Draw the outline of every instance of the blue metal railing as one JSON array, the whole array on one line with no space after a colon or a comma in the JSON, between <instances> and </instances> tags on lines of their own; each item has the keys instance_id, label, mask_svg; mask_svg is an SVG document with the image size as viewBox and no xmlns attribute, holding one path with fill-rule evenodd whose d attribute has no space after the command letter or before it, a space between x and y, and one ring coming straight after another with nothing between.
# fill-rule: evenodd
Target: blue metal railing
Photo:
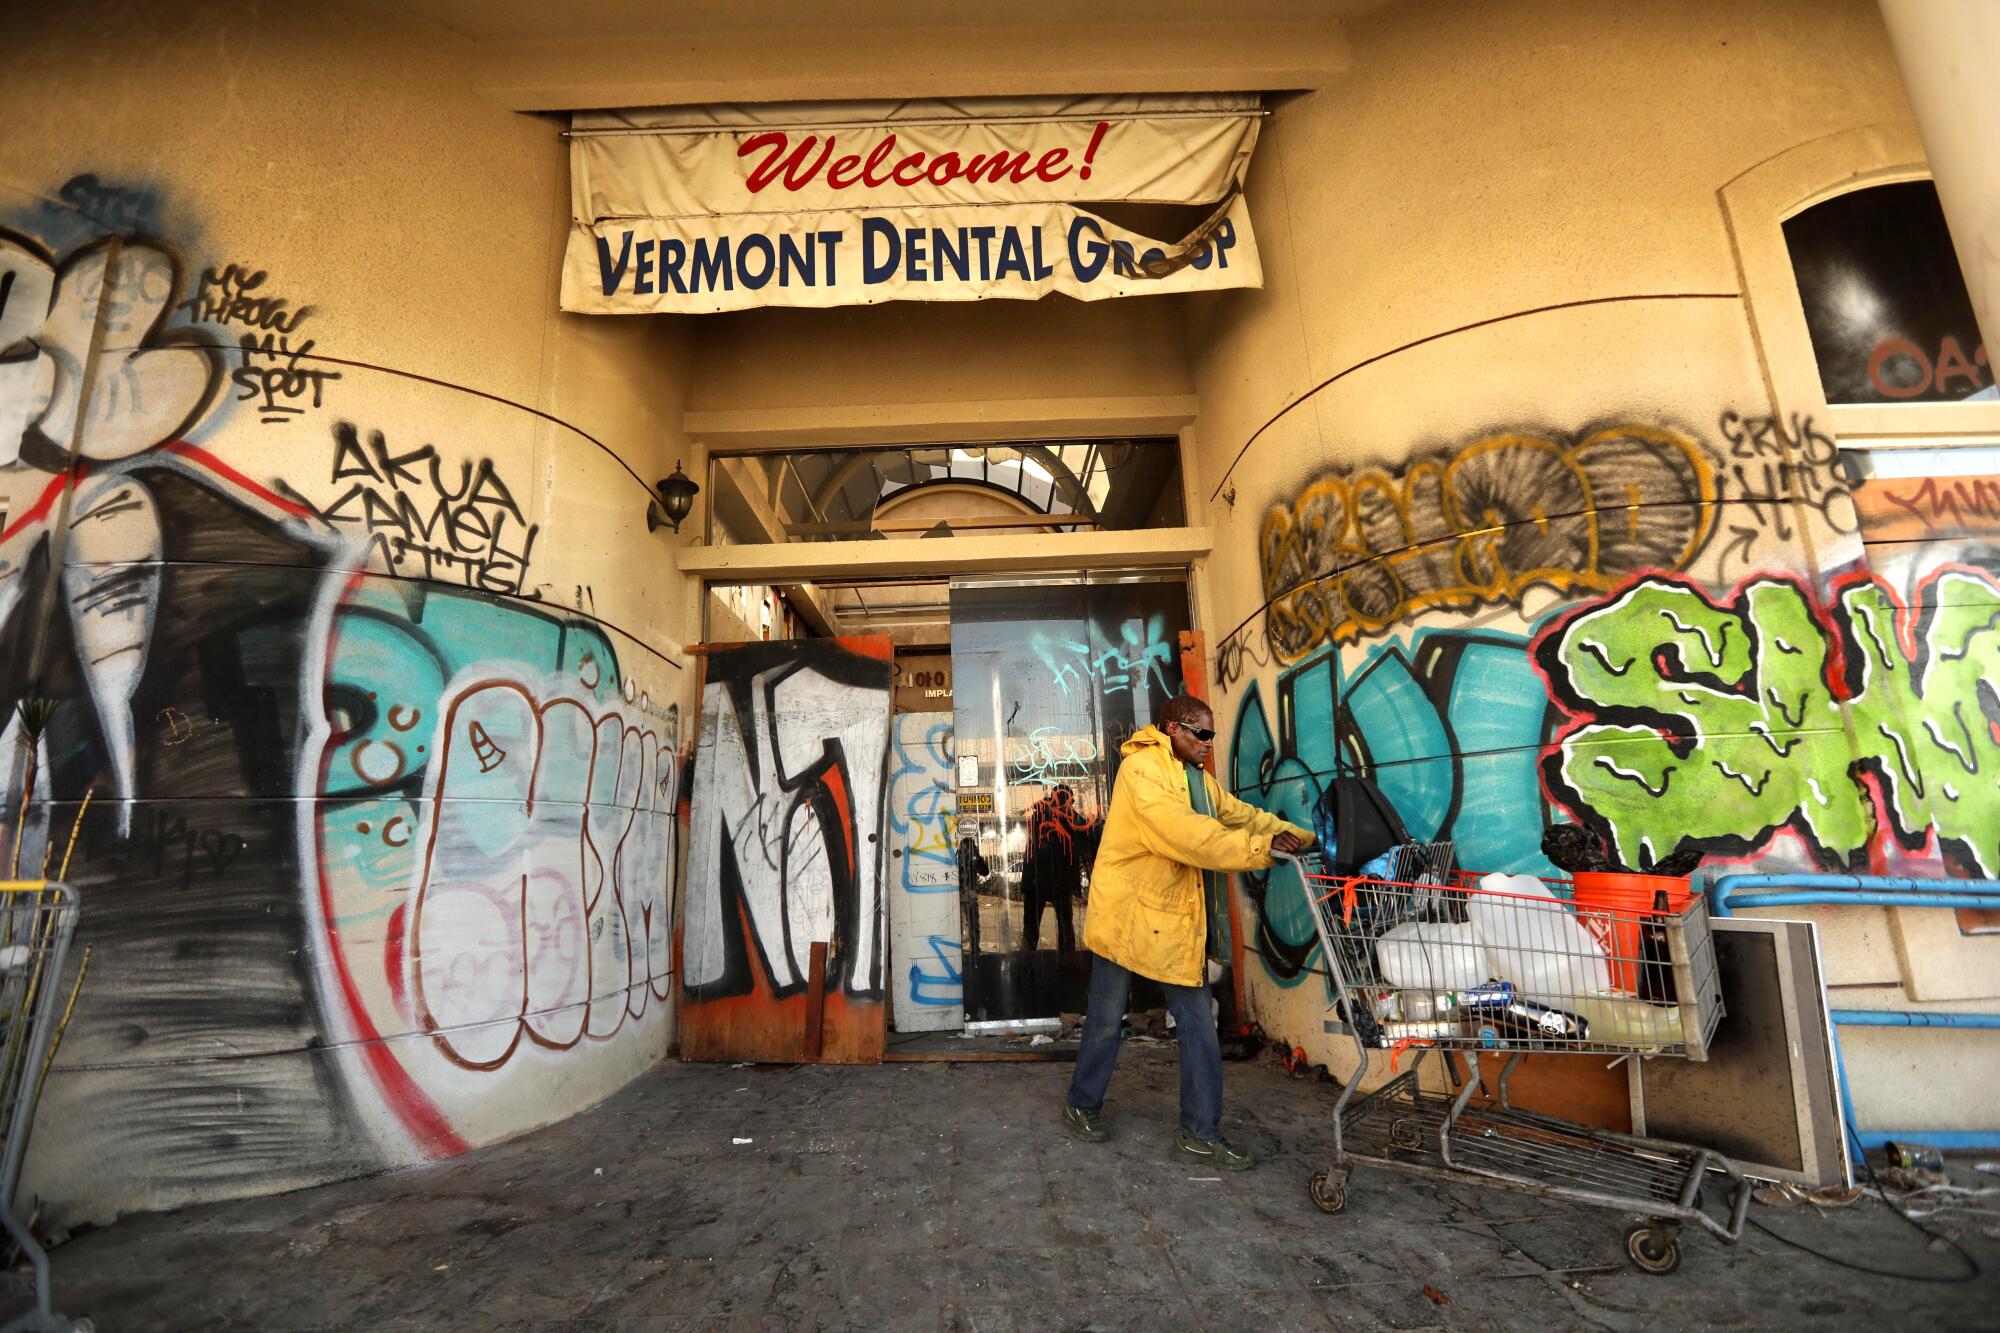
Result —
<instances>
[{"instance_id":1,"label":"blue metal railing","mask_svg":"<svg viewBox=\"0 0 2000 1333\"><path fill-rule=\"evenodd\" d=\"M1707 886L1712 914L1727 918L1737 909L1811 905L1966 908L2000 910L2000 880L1939 880L1823 874L1741 874L1719 877ZM1838 1032L1841 1026L1978 1029L2000 1029L2000 1014L1953 1011L1828 1010L1834 1028L1832 1046L1848 1135L1863 1148L1877 1148L1892 1140L1913 1139L1948 1149L1984 1149L2000 1147L2000 1131L1863 1131L1857 1127Z\"/></svg>"}]
</instances>

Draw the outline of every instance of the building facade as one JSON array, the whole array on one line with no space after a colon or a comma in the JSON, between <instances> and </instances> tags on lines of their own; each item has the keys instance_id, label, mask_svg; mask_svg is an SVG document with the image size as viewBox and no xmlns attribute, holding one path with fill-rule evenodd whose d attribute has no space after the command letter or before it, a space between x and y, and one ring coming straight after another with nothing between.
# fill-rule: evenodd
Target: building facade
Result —
<instances>
[{"instance_id":1,"label":"building facade","mask_svg":"<svg viewBox=\"0 0 2000 1333\"><path fill-rule=\"evenodd\" d=\"M1297 818L1350 761L1373 772L1415 831L1449 837L1480 868L1545 872L1540 834L1552 820L1600 832L1635 867L1689 846L1704 867L1987 879L2000 874L2000 432L1992 372L1883 12L1873 2L1277 4L1159 20L1057 5L1043 22L954 26L870 8L838 23L790 4L696 21L542 14L532 5L86 4L57 16L15 9L0 41L12 132L0 148L0 699L61 701L31 743L10 720L1 795L24 874L67 863L84 902L90 968L43 1101L27 1182L52 1217L270 1192L463 1152L578 1112L668 1057L677 1037L806 984L813 913L788 901L771 917L798 934L781 963L760 923L743 814L707 826L689 785L732 770L718 734L769 754L741 798L760 811L796 740L758 732L751 697L772 670L887 699L880 681L819 649L856 583L1145 573L1184 584L1185 622L1125 645L1115 689L1185 685L1207 692L1224 780L1243 798ZM569 209L568 112L790 101L1250 92L1263 100L1246 182L1261 288L1085 301L906 302L711 315L568 315L557 308ZM1824 911L1827 975L1857 1007L2000 1010L2000 946L1977 914L1859 907ZM1016 448L1007 504L964 500L964 485L861 512L885 540L789 541L775 484L759 502L749 472L802 451ZM1240 876L1231 902L1237 984L1248 1018L1341 1070L1297 882ZM1868 1031L1847 1041L1857 1118L1908 1130L1985 1129L1977 1099L1929 1090L2000 1086L1977 1032L1894 1040ZM1121 523L1080 528L1022 501L1026 442L1163 441L1172 477ZM845 1004L880 1011L907 956L828 917ZM895 778L909 762L901 741L846 732L850 709L804 740L906 755L812 790L898 812ZM688 527L651 531L652 484L679 464L704 485ZM871 891L885 865L851 835L830 893ZM765 658L725 660L702 645L769 640Z\"/></svg>"}]
</instances>

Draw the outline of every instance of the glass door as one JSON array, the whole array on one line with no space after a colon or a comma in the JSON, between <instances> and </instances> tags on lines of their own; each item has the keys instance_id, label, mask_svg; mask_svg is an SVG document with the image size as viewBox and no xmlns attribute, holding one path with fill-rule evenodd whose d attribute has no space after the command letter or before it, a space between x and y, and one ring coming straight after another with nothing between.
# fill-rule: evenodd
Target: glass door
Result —
<instances>
[{"instance_id":1,"label":"glass door","mask_svg":"<svg viewBox=\"0 0 2000 1333\"><path fill-rule=\"evenodd\" d=\"M1125 740L1153 719L1181 687L1180 642L1189 622L1185 580L1177 575L1101 576L1034 584L961 581L951 587L952 665L955 693L957 838L973 838L988 871L965 896L978 928L968 921L964 939L963 992L969 1022L1039 1018L1083 1011L1090 959L1081 942L1091 868Z\"/></svg>"}]
</instances>

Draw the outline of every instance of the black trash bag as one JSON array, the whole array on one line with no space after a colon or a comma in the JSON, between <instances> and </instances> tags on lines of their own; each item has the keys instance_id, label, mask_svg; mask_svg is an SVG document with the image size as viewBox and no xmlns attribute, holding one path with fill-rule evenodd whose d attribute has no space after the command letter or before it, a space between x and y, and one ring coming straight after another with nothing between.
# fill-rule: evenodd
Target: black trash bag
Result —
<instances>
[{"instance_id":1,"label":"black trash bag","mask_svg":"<svg viewBox=\"0 0 2000 1333\"><path fill-rule=\"evenodd\" d=\"M1364 865L1398 845L1411 841L1405 826L1393 806L1370 779L1356 776L1337 776L1320 796L1312 811L1312 825L1329 872L1342 877L1356 875Z\"/></svg>"},{"instance_id":2,"label":"black trash bag","mask_svg":"<svg viewBox=\"0 0 2000 1333\"><path fill-rule=\"evenodd\" d=\"M1703 858L1703 852L1696 847L1678 851L1655 863L1649 873L1656 875L1680 878L1688 876L1698 867Z\"/></svg>"},{"instance_id":3,"label":"black trash bag","mask_svg":"<svg viewBox=\"0 0 2000 1333\"><path fill-rule=\"evenodd\" d=\"M1555 823L1546 828L1541 841L1542 852L1553 865L1568 873L1615 871L1622 869L1607 853L1601 839L1582 826L1571 823Z\"/></svg>"}]
</instances>

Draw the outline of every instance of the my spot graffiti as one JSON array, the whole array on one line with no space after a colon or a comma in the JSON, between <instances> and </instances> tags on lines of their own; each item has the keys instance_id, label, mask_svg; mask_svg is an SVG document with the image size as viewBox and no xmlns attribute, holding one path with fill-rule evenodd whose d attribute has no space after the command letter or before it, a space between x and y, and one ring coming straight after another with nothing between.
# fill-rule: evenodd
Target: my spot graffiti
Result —
<instances>
[{"instance_id":1,"label":"my spot graffiti","mask_svg":"<svg viewBox=\"0 0 2000 1333\"><path fill-rule=\"evenodd\" d=\"M314 339L301 336L299 328L313 313L311 305L292 308L289 301L265 289L268 273L233 263L205 270L195 291L180 307L191 320L214 325L237 338L242 363L230 374L236 402L253 402L263 424L282 424L324 404L326 385L341 379L341 373L313 360Z\"/></svg>"},{"instance_id":2,"label":"my spot graffiti","mask_svg":"<svg viewBox=\"0 0 2000 1333\"><path fill-rule=\"evenodd\" d=\"M331 514L229 462L242 428L313 394L246 395L230 357L306 356L299 330L326 317L247 265L218 265L190 281L177 249L157 237L104 232L57 250L33 215L29 231L0 232L0 644L0 753L19 755L13 702L31 692L62 701L41 743L36 801L25 822L24 868L75 824L74 878L88 906L81 935L110 984L86 986L45 1092L44 1117L117 1130L46 1138L40 1171L62 1197L90 1197L108 1159L134 1164L121 1208L283 1188L457 1151L566 1113L565 1099L598 1097L652 1057L671 993L678 724L668 661L608 636L590 615L542 612L517 597L537 530L493 459L451 465L448 440L389 448L399 425L335 436ZM159 198L79 176L61 194L102 222L151 220ZM95 325L104 333L89 399L82 371ZM85 225L68 211L51 215L48 236L73 237ZM18 769L0 770L0 801L13 810ZM216 1061L219 1051L289 1057Z\"/></svg>"}]
</instances>

